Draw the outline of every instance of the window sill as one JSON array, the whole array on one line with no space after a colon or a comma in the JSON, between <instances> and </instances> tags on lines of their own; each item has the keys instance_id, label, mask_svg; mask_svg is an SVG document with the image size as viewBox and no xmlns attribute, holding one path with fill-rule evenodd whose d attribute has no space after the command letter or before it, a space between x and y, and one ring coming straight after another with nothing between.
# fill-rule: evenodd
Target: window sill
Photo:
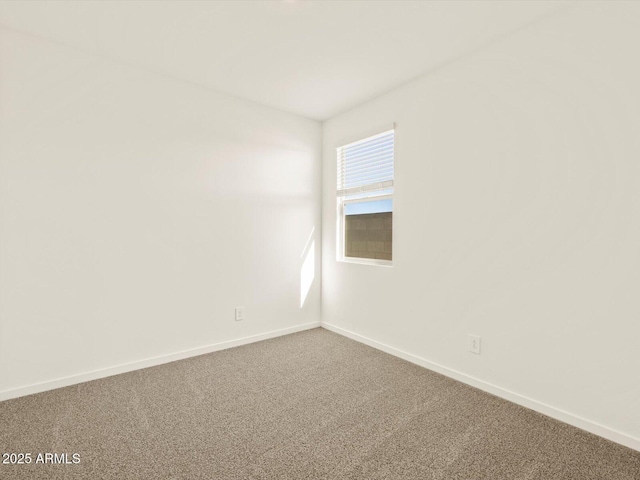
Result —
<instances>
[{"instance_id":1,"label":"window sill","mask_svg":"<svg viewBox=\"0 0 640 480\"><path fill-rule=\"evenodd\" d=\"M361 258L355 257L345 257L343 258L339 258L337 261L341 263L345 263L365 265L387 267L393 267L393 261L388 260L376 259Z\"/></svg>"}]
</instances>

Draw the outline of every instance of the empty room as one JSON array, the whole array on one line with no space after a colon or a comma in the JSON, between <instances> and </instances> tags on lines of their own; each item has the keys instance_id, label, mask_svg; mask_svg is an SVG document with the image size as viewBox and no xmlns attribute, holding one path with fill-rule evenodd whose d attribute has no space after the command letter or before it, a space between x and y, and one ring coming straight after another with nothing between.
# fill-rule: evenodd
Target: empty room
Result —
<instances>
[{"instance_id":1,"label":"empty room","mask_svg":"<svg viewBox=\"0 0 640 480\"><path fill-rule=\"evenodd\" d=\"M534 0L0 0L0 480L179 480L289 479L362 480L640 480L640 1Z\"/></svg>"}]
</instances>

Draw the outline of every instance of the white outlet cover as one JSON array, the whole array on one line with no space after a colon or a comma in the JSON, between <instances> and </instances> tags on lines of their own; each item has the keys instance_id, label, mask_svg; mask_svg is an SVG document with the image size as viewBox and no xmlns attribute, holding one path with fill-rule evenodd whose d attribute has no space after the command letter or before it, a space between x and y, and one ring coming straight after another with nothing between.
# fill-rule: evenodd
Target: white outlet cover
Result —
<instances>
[{"instance_id":1,"label":"white outlet cover","mask_svg":"<svg viewBox=\"0 0 640 480\"><path fill-rule=\"evenodd\" d=\"M481 339L479 336L473 335L468 335L468 350L473 353L478 354L480 354L481 343Z\"/></svg>"},{"instance_id":2,"label":"white outlet cover","mask_svg":"<svg viewBox=\"0 0 640 480\"><path fill-rule=\"evenodd\" d=\"M236 307L235 310L235 321L242 321L244 318L244 307Z\"/></svg>"}]
</instances>

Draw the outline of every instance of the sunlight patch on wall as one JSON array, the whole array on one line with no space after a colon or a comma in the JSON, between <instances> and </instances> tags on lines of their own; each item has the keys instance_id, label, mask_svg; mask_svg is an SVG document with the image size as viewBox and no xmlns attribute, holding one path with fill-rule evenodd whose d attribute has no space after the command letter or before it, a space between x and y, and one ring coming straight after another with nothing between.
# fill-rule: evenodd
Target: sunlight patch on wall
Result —
<instances>
[{"instance_id":1,"label":"sunlight patch on wall","mask_svg":"<svg viewBox=\"0 0 640 480\"><path fill-rule=\"evenodd\" d=\"M302 252L301 258L305 258L304 259L301 269L300 278L300 308L303 307L315 277L315 242L313 239L315 228L313 228Z\"/></svg>"}]
</instances>

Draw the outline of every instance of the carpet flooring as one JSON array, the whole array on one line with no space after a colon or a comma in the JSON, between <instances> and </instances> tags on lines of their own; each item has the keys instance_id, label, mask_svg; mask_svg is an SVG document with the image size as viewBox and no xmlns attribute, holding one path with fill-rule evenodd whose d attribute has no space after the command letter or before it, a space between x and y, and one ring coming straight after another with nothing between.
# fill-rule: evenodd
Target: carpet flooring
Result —
<instances>
[{"instance_id":1,"label":"carpet flooring","mask_svg":"<svg viewBox=\"0 0 640 480\"><path fill-rule=\"evenodd\" d=\"M640 453L554 420L323 329L312 330L0 403L0 452L31 452L31 465L0 465L0 479L8 479L153 479L348 479L492 479L557 479L640 480ZM38 453L67 453L70 464L35 463ZM79 454L80 463L73 464L73 453Z\"/></svg>"}]
</instances>

